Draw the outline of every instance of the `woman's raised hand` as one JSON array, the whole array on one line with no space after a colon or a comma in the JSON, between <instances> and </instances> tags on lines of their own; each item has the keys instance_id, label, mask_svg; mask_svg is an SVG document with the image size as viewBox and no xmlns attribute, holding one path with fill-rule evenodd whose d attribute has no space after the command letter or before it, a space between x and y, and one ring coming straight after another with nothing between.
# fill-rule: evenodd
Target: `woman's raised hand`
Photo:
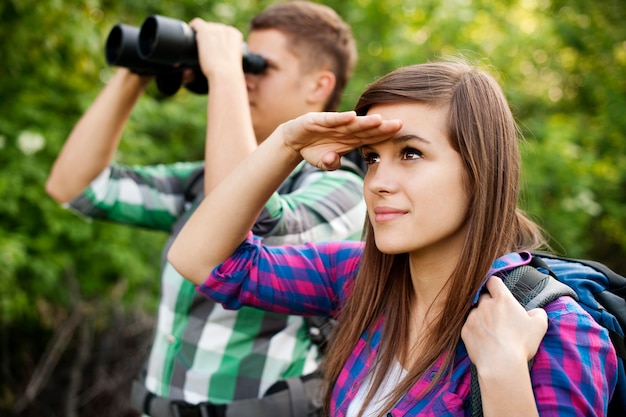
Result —
<instances>
[{"instance_id":1,"label":"woman's raised hand","mask_svg":"<svg viewBox=\"0 0 626 417\"><path fill-rule=\"evenodd\" d=\"M281 125L272 136L278 134L282 136L284 146L296 153L313 165L321 169L332 170L339 168L341 155L346 153L365 144L371 144L387 140L396 134L402 128L402 122L396 119L390 120L383 120L380 115L375 114L362 116L357 116L353 110L346 112L316 112L308 113Z\"/></svg>"}]
</instances>

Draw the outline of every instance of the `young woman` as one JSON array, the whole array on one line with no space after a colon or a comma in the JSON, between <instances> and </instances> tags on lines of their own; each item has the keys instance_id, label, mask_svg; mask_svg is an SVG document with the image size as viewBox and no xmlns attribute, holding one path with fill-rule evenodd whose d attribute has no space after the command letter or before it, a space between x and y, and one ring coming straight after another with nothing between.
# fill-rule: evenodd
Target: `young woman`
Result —
<instances>
[{"instance_id":1,"label":"young woman","mask_svg":"<svg viewBox=\"0 0 626 417\"><path fill-rule=\"evenodd\" d=\"M330 315L340 318L333 342L325 360L327 412L333 416L469 416L470 363L477 367L485 416L604 416L616 381L616 357L607 333L569 297L561 297L543 308L526 312L500 280L510 269L529 262L529 252L545 243L538 227L517 210L519 165L516 125L500 87L490 75L459 60L408 66L392 72L369 86L359 99L355 113L310 113L280 126L236 171L207 197L180 234L169 253L169 261L203 293L230 308L248 305L283 313ZM293 246L270 247L248 232L260 210L282 180L304 158L324 170L338 167L339 156L358 146L368 166L364 188L367 211L365 242L330 242Z\"/></svg>"}]
</instances>

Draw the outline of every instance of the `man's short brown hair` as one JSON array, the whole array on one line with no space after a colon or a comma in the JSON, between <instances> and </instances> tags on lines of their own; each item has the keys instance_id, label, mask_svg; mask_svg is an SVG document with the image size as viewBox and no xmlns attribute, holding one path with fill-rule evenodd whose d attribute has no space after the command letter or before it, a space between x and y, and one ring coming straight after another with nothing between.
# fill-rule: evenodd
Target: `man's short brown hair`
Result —
<instances>
[{"instance_id":1,"label":"man's short brown hair","mask_svg":"<svg viewBox=\"0 0 626 417\"><path fill-rule=\"evenodd\" d=\"M286 1L270 6L254 18L250 24L250 31L269 29L279 30L287 36L289 51L301 59L301 67L304 72L325 67L334 73L336 78L336 85L324 108L325 111L334 111L338 109L343 91L354 69L357 57L356 47L350 26L331 8L327 6L307 1Z\"/></svg>"}]
</instances>

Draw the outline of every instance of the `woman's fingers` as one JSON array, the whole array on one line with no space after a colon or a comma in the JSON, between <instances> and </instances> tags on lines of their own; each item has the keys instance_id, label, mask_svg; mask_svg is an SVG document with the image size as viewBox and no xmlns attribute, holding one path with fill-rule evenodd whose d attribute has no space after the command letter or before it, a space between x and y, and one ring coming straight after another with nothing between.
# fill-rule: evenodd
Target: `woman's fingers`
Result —
<instances>
[{"instance_id":1,"label":"woman's fingers","mask_svg":"<svg viewBox=\"0 0 626 417\"><path fill-rule=\"evenodd\" d=\"M366 144L372 144L391 138L401 127L403 123L399 120L383 120L380 115L357 116L354 111L346 112L316 112L308 113L283 124L272 136L278 135L283 144L292 151L299 154L310 163L322 169L331 170L339 168L341 155Z\"/></svg>"},{"instance_id":2,"label":"woman's fingers","mask_svg":"<svg viewBox=\"0 0 626 417\"><path fill-rule=\"evenodd\" d=\"M322 112L318 113L309 113L285 124L285 142L296 146L301 145L305 146L312 143L335 140L340 140L344 143L350 143L354 147L359 146L361 140L368 143L373 140L378 141L389 138L401 128L402 122L398 120L384 120L378 115L357 116L354 112Z\"/></svg>"},{"instance_id":3,"label":"woman's fingers","mask_svg":"<svg viewBox=\"0 0 626 417\"><path fill-rule=\"evenodd\" d=\"M491 276L487 281L485 286L489 293L492 297L512 295L502 280L495 276Z\"/></svg>"},{"instance_id":4,"label":"woman's fingers","mask_svg":"<svg viewBox=\"0 0 626 417\"><path fill-rule=\"evenodd\" d=\"M321 159L321 164L320 168L326 170L330 171L335 170L340 168L341 164L341 155L333 151L330 151L323 155Z\"/></svg>"},{"instance_id":5,"label":"woman's fingers","mask_svg":"<svg viewBox=\"0 0 626 417\"><path fill-rule=\"evenodd\" d=\"M528 360L534 356L547 329L547 315L543 309L526 311L507 288L501 278L491 276L487 281L486 286L487 292L481 295L477 307L470 312L462 331L462 336L471 359L478 365L491 364L499 358L505 361L515 357L524 360Z\"/></svg>"}]
</instances>

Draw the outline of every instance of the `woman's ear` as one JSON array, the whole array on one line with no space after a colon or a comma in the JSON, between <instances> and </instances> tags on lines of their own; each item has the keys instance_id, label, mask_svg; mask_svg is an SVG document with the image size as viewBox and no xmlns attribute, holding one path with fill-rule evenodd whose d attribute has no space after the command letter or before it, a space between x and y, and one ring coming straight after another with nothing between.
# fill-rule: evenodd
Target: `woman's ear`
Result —
<instances>
[{"instance_id":1,"label":"woman's ear","mask_svg":"<svg viewBox=\"0 0 626 417\"><path fill-rule=\"evenodd\" d=\"M306 99L312 104L321 104L322 108L324 107L328 99L334 90L336 82L335 74L328 70L320 70L313 76L311 87Z\"/></svg>"}]
</instances>

